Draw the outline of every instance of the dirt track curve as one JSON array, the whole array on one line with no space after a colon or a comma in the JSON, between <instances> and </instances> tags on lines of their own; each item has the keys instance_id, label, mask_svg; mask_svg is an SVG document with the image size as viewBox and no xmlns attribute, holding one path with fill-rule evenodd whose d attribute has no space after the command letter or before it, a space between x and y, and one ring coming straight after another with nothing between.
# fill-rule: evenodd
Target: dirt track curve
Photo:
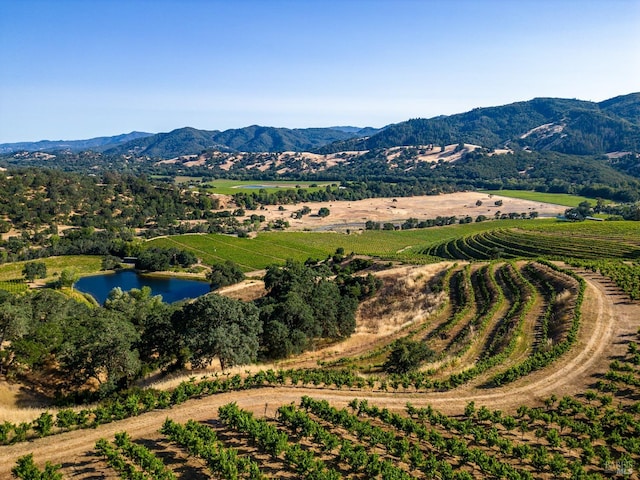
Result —
<instances>
[{"instance_id":1,"label":"dirt track curve","mask_svg":"<svg viewBox=\"0 0 640 480\"><path fill-rule=\"evenodd\" d=\"M319 388L287 387L268 387L247 391L226 393L193 400L167 410L158 410L136 417L100 426L96 429L78 430L14 445L0 447L0 479L12 478L10 471L18 457L33 451L37 464L42 465L46 461L63 464L64 478L116 478L111 471L104 471L92 451L96 440L102 437L113 438L114 433L125 430L134 438L154 438L163 421L168 417L180 422L190 419L204 421L216 417L218 406L234 401L241 407L253 411L258 415L273 416L279 405L298 401L302 395L325 399L338 406L345 406L353 397L369 399L372 403L402 410L408 401L417 406L430 405L446 413L460 413L469 400L494 409L513 410L521 404L533 405L553 393L557 395L571 395L585 390L597 380L597 376L606 372L610 359L626 350L625 337L634 334L640 326L640 304L631 302L607 279L597 274L581 272L587 282L583 310L582 325L576 346L560 360L549 367L526 377L503 388L486 390L465 386L449 392L423 393L380 393L363 390L335 390Z\"/></svg>"}]
</instances>

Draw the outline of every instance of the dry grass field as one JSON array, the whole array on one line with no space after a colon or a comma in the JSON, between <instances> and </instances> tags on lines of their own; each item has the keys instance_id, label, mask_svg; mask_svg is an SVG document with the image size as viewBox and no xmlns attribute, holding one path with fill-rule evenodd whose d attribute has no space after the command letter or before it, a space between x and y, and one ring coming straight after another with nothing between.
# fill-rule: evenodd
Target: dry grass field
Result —
<instances>
[{"instance_id":1,"label":"dry grass field","mask_svg":"<svg viewBox=\"0 0 640 480\"><path fill-rule=\"evenodd\" d=\"M284 210L279 210L279 206L270 206L259 212L268 221L280 219L288 221L292 230L331 228L337 230L355 227L351 225L357 223L363 224L369 220L377 222L401 222L411 217L421 219L456 216L460 217L469 216L475 218L481 214L492 219L496 212L505 213L529 213L535 210L542 217L553 217L564 212L568 207L478 192L459 192L455 193L427 196L388 198L375 198L355 201L315 202L308 202L298 205L284 206ZM312 214L298 219L291 218L291 214L306 205L311 209ZM329 208L330 216L318 218L317 213L321 207ZM502 205L495 206L496 201L502 201ZM482 205L475 205L479 200Z\"/></svg>"}]
</instances>

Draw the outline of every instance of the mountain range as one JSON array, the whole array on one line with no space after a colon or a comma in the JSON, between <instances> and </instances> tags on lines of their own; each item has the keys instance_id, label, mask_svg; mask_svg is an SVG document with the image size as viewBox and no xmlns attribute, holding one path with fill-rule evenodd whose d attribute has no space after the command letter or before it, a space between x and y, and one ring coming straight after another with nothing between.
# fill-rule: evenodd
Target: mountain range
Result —
<instances>
[{"instance_id":1,"label":"mountain range","mask_svg":"<svg viewBox=\"0 0 640 480\"><path fill-rule=\"evenodd\" d=\"M4 154L21 151L36 152L69 151L76 152L89 150L100 151L122 144L142 138L151 136L155 134L135 131L130 133L113 136L98 137L84 140L60 140L56 141L48 140L44 140L33 142L28 142L8 143L0 144L0 154Z\"/></svg>"},{"instance_id":2,"label":"mountain range","mask_svg":"<svg viewBox=\"0 0 640 480\"><path fill-rule=\"evenodd\" d=\"M608 154L626 152L640 153L640 93L632 93L600 102L593 102L573 99L541 98L500 106L474 109L469 112L427 119L419 118L387 126L381 129L352 127L289 129L253 125L248 127L223 131L208 131L185 127L166 133L153 134L138 132L112 137L102 137L86 140L58 142L44 141L28 143L0 144L0 154L21 151L81 151L90 150L113 156L126 155L164 159L201 153L206 150L216 150L224 152L258 152L309 151L319 153L372 150L399 146L472 144L491 149L502 148L513 150L549 151L578 155Z\"/></svg>"},{"instance_id":3,"label":"mountain range","mask_svg":"<svg viewBox=\"0 0 640 480\"><path fill-rule=\"evenodd\" d=\"M331 144L321 149L322 153L353 150L368 150L412 145L468 143L490 148L526 149L540 151L551 151L580 155L599 154L625 151L640 152L640 92L617 97L598 103L571 99L539 98L498 107L478 108L465 113L428 119L415 119L389 126L380 132L368 138L358 138Z\"/></svg>"},{"instance_id":4,"label":"mountain range","mask_svg":"<svg viewBox=\"0 0 640 480\"><path fill-rule=\"evenodd\" d=\"M101 137L84 140L62 141L45 140L34 142L6 143L0 145L0 154L9 154L15 152L58 152L63 151L74 152L91 151L104 153L108 155L137 155L155 158L167 158L198 153L205 150L256 152L287 151L309 151L334 142L372 135L380 131L380 129L345 126L339 127L295 129L268 127L254 125L245 128L216 131L199 130L189 127L180 128L170 132L157 134L137 132L109 137Z\"/></svg>"}]
</instances>

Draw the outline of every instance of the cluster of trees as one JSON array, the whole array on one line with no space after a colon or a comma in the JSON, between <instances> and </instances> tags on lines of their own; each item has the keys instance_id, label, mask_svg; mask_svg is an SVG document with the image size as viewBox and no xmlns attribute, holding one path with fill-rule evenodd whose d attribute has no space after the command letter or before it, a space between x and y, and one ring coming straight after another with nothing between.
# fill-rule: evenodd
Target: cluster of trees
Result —
<instances>
[{"instance_id":1,"label":"cluster of trees","mask_svg":"<svg viewBox=\"0 0 640 480\"><path fill-rule=\"evenodd\" d=\"M565 210L565 217L570 220L575 221L580 221L584 220L595 213L602 213L610 215L607 220L622 220L640 221L640 201L617 204L606 204L602 199L608 197L599 197L594 206L589 201L583 201L576 207Z\"/></svg>"},{"instance_id":2,"label":"cluster of trees","mask_svg":"<svg viewBox=\"0 0 640 480\"><path fill-rule=\"evenodd\" d=\"M399 228L404 230L406 229L427 228L435 226L439 226L452 225L458 223L466 223L463 218L459 220L456 216L445 217L439 216L435 218L423 220L421 221L416 218L409 218L402 223ZM369 220L365 222L365 230L393 230L397 229L396 224L389 222L382 223ZM479 222L483 220L475 220Z\"/></svg>"},{"instance_id":3,"label":"cluster of trees","mask_svg":"<svg viewBox=\"0 0 640 480\"><path fill-rule=\"evenodd\" d=\"M209 210L218 207L218 201L212 197L176 187L170 184L150 181L146 176L106 173L100 176L79 175L51 169L13 169L0 173L0 193L6 200L0 207L0 212L15 228L39 230L44 226L54 224L102 228L141 228L152 226L161 228L174 224L182 219L196 219L205 218Z\"/></svg>"},{"instance_id":4,"label":"cluster of trees","mask_svg":"<svg viewBox=\"0 0 640 480\"><path fill-rule=\"evenodd\" d=\"M607 214L620 217L625 220L640 221L640 202L634 202L636 203L631 203L616 205L607 205L603 206L600 210L601 213L607 213Z\"/></svg>"},{"instance_id":5,"label":"cluster of trees","mask_svg":"<svg viewBox=\"0 0 640 480\"><path fill-rule=\"evenodd\" d=\"M594 209L588 201L583 201L576 207L565 210L565 217L570 220L577 221L581 221L585 220L588 216L593 215Z\"/></svg>"},{"instance_id":6,"label":"cluster of trees","mask_svg":"<svg viewBox=\"0 0 640 480\"><path fill-rule=\"evenodd\" d=\"M389 355L383 366L384 370L390 373L403 374L418 369L424 363L434 358L435 354L423 341L414 341L404 338L395 341L392 345Z\"/></svg>"},{"instance_id":7,"label":"cluster of trees","mask_svg":"<svg viewBox=\"0 0 640 480\"><path fill-rule=\"evenodd\" d=\"M180 267L187 268L196 263L198 259L193 253L183 249L173 248L151 247L141 251L136 258L135 265L137 269L148 271L165 271L175 267Z\"/></svg>"},{"instance_id":8,"label":"cluster of trees","mask_svg":"<svg viewBox=\"0 0 640 480\"><path fill-rule=\"evenodd\" d=\"M5 241L0 241L0 263L5 262L25 261L61 255L99 255L110 260L105 269L111 269L125 257L142 257L140 268L146 270L162 270L169 265L180 265L185 267L197 262L197 258L190 253L179 249L144 249L142 241L136 237L134 231L127 228L119 230L98 230L92 227L80 227L66 230L60 234L50 234L22 235L18 237L11 237ZM34 272L40 262L29 262L28 272L23 270L25 277L30 278L34 274L36 279L42 271Z\"/></svg>"},{"instance_id":9,"label":"cluster of trees","mask_svg":"<svg viewBox=\"0 0 640 480\"><path fill-rule=\"evenodd\" d=\"M45 278L47 275L47 268L45 262L26 262L23 268L22 273L27 281L31 282L38 278Z\"/></svg>"},{"instance_id":10,"label":"cluster of trees","mask_svg":"<svg viewBox=\"0 0 640 480\"><path fill-rule=\"evenodd\" d=\"M244 302L212 293L187 303L165 304L159 296L152 296L149 288L124 292L120 289L113 289L103 307L93 307L68 297L58 291L46 289L15 295L0 290L0 368L4 373L44 384L52 378L61 385L63 394L72 394L84 390L90 381L98 383L100 396L128 387L140 375L157 368L174 369L190 364L195 367L204 366L217 359L223 369L252 362L259 357L283 357L311 347L321 338L342 338L351 334L355 327L355 311L359 300L374 293L379 283L372 277L353 277L347 269L334 280L330 280L331 270L323 265L304 265L290 260L286 265L269 267L266 274L267 296L255 302ZM235 264L215 265L210 276L213 289L239 280L243 274ZM38 375L53 371L53 376Z\"/></svg>"},{"instance_id":11,"label":"cluster of trees","mask_svg":"<svg viewBox=\"0 0 640 480\"><path fill-rule=\"evenodd\" d=\"M211 270L207 274L207 280L210 282L211 290L216 290L223 287L241 282L245 279L245 274L239 266L230 260L221 263L217 263L211 266Z\"/></svg>"},{"instance_id":12,"label":"cluster of trees","mask_svg":"<svg viewBox=\"0 0 640 480\"><path fill-rule=\"evenodd\" d=\"M341 275L334 282L328 278L333 274L327 265L310 262L306 265L288 260L285 266L272 265L266 269L265 286L269 293L259 301L260 315L264 326L263 343L267 356L274 358L282 358L305 350L314 346L319 339L324 338L338 339L349 336L355 330L355 313L359 300L375 293L376 283L373 277L353 277L349 275Z\"/></svg>"}]
</instances>

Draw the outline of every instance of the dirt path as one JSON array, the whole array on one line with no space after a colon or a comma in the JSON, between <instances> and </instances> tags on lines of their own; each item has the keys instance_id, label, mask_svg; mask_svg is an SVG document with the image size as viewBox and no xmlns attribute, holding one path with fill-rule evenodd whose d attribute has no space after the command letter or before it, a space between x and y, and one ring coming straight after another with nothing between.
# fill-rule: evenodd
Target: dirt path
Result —
<instances>
[{"instance_id":1,"label":"dirt path","mask_svg":"<svg viewBox=\"0 0 640 480\"><path fill-rule=\"evenodd\" d=\"M403 409L408 401L419 407L429 405L446 413L459 413L469 401L474 400L476 404L509 411L524 403L532 405L554 392L557 396L574 394L589 388L595 381L594 376L606 372L610 358L626 351L626 337L635 333L640 325L640 304L629 302L608 279L590 272L580 272L587 282L583 311L582 326L577 344L562 360L543 370L530 375L504 388L486 391L465 387L444 393L387 393L290 387L268 387L251 391L233 392L192 400L168 410L157 410L140 416L101 426L95 429L74 431L15 445L0 447L0 478L10 478L10 470L19 456L33 452L37 463L41 466L46 460L62 464L65 478L108 478L101 472L94 470L98 464L92 452L96 440L102 437L112 438L115 432L126 430L134 438L154 438L163 421L168 417L181 422L192 419L205 421L216 417L218 406L234 401L241 407L262 415L273 416L279 405L298 401L303 394L325 399L338 406L345 406L353 397L364 398L392 409Z\"/></svg>"}]
</instances>

